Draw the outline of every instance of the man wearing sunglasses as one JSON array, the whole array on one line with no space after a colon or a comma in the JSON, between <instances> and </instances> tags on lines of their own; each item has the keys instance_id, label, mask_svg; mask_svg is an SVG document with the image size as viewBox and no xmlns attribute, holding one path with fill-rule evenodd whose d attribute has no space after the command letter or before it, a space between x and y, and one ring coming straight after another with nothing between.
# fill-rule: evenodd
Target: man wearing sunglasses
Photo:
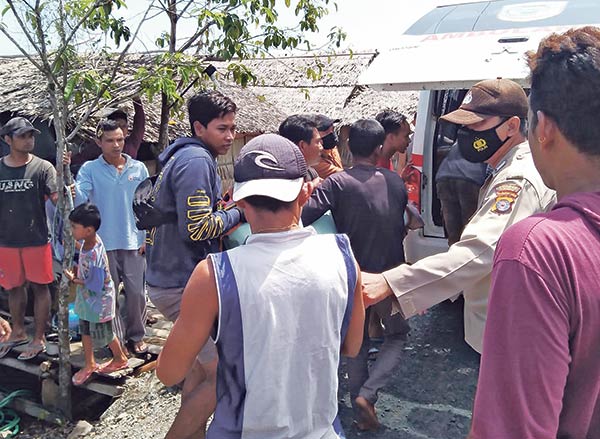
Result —
<instances>
[{"instance_id":1,"label":"man wearing sunglasses","mask_svg":"<svg viewBox=\"0 0 600 439\"><path fill-rule=\"evenodd\" d=\"M533 214L547 210L555 201L555 193L546 187L534 165L527 140L526 120L528 108L527 96L521 86L508 79L495 79L479 82L468 91L459 109L445 115L441 119L461 126L457 135L457 142L463 157L472 162L484 162L488 164L489 175L479 193L478 209L466 226L459 241L452 245L447 252L425 258L412 265L402 265L378 275L364 274L363 279L367 304L375 303L390 295L395 295L406 319L462 292L465 301L464 320L466 342L475 350L481 354L483 332L486 320L493 256L499 238L507 227Z\"/></svg>"}]
</instances>

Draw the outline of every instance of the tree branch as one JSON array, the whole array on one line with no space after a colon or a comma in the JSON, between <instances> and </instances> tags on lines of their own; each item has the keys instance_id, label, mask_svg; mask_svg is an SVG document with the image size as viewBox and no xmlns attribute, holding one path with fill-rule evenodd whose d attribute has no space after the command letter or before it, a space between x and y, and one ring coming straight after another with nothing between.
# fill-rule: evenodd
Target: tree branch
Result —
<instances>
[{"instance_id":1,"label":"tree branch","mask_svg":"<svg viewBox=\"0 0 600 439\"><path fill-rule=\"evenodd\" d=\"M186 4L179 14L179 17L182 17L190 6L193 4L194 4L194 0L189 0L187 4Z\"/></svg>"},{"instance_id":2,"label":"tree branch","mask_svg":"<svg viewBox=\"0 0 600 439\"><path fill-rule=\"evenodd\" d=\"M2 32L15 46L40 72L44 72L44 67L36 61L36 59L29 54L13 37L11 33L6 30L4 25L0 25L0 32Z\"/></svg>"},{"instance_id":3,"label":"tree branch","mask_svg":"<svg viewBox=\"0 0 600 439\"><path fill-rule=\"evenodd\" d=\"M217 23L213 20L205 24L204 26L197 30L195 34L186 41L177 51L178 52L182 53L193 45L197 40L199 38L212 26ZM229 5L223 9L222 13L229 13L239 8L242 4L237 4L239 5L231 6Z\"/></svg>"},{"instance_id":4,"label":"tree branch","mask_svg":"<svg viewBox=\"0 0 600 439\"><path fill-rule=\"evenodd\" d=\"M212 26L217 23L214 21L210 21L203 26L203 27L196 31L196 33L184 44L176 51L182 53L194 44L197 40L200 37Z\"/></svg>"},{"instance_id":5,"label":"tree branch","mask_svg":"<svg viewBox=\"0 0 600 439\"><path fill-rule=\"evenodd\" d=\"M102 96L106 91L116 76L125 56L135 40L141 28L154 4L155 0L152 0L139 23L133 36L125 48L120 54L112 70L110 78L100 90L94 100L90 105L84 115L80 120L75 127L67 137L66 141L70 142L76 135L88 119L93 110L98 104Z\"/></svg>"},{"instance_id":6,"label":"tree branch","mask_svg":"<svg viewBox=\"0 0 600 439\"><path fill-rule=\"evenodd\" d=\"M42 25L42 19L41 14L39 8L40 4L40 0L36 0L35 8L33 11L35 15L36 25L36 33L39 43L41 46L41 53L44 54L44 59L41 60L47 65L47 48Z\"/></svg>"},{"instance_id":7,"label":"tree branch","mask_svg":"<svg viewBox=\"0 0 600 439\"><path fill-rule=\"evenodd\" d=\"M63 55L67 49L70 43L75 36L80 27L85 23L98 7L102 6L102 5L108 1L104 0L96 0L90 8L71 30L71 32L68 37L64 38L62 45L55 58L54 62L52 66L54 68Z\"/></svg>"},{"instance_id":8,"label":"tree branch","mask_svg":"<svg viewBox=\"0 0 600 439\"><path fill-rule=\"evenodd\" d=\"M14 38L10 35L8 33L4 27L2 27L2 31L15 45L33 64L40 72L45 73L50 81L56 84L57 82L52 70L47 59L47 54L43 53L40 48L33 39L27 27L21 18L14 4L13 0L6 0L12 12L23 32L41 60L43 67L38 63L32 61L32 57L25 51L23 47L18 44Z\"/></svg>"},{"instance_id":9,"label":"tree branch","mask_svg":"<svg viewBox=\"0 0 600 439\"><path fill-rule=\"evenodd\" d=\"M59 7L60 27L59 31L61 39L61 44L64 49L67 45L65 39L64 23L66 22L64 13L63 0L59 0ZM61 90L62 92L60 98L63 104L63 108L67 108L68 106L67 98L65 97L64 93L68 80L69 68L62 68L62 79ZM67 115L65 113L64 118L64 125L66 126L67 119ZM59 58L55 58L55 62Z\"/></svg>"}]
</instances>

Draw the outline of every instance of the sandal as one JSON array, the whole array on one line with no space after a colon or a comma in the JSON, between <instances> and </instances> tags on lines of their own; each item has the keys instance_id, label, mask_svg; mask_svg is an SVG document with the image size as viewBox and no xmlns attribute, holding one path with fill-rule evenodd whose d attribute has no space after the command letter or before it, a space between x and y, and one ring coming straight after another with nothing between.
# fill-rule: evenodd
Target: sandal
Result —
<instances>
[{"instance_id":1,"label":"sandal","mask_svg":"<svg viewBox=\"0 0 600 439\"><path fill-rule=\"evenodd\" d=\"M127 368L128 366L128 361L127 361L123 363L118 363L112 360L102 365L97 369L98 373L105 374L107 375Z\"/></svg>"},{"instance_id":2,"label":"sandal","mask_svg":"<svg viewBox=\"0 0 600 439\"><path fill-rule=\"evenodd\" d=\"M29 339L25 337L25 339L18 340L8 341L1 343L0 344L0 359L4 358L14 347L23 345L29 343Z\"/></svg>"},{"instance_id":3,"label":"sandal","mask_svg":"<svg viewBox=\"0 0 600 439\"><path fill-rule=\"evenodd\" d=\"M134 354L137 355L145 354L148 351L148 347L146 343L142 340L136 342L132 341L131 340L130 345Z\"/></svg>"},{"instance_id":4,"label":"sandal","mask_svg":"<svg viewBox=\"0 0 600 439\"><path fill-rule=\"evenodd\" d=\"M44 343L29 343L26 350L20 354L17 358L18 360L25 361L33 359L37 357L41 353L46 352L46 347Z\"/></svg>"},{"instance_id":5,"label":"sandal","mask_svg":"<svg viewBox=\"0 0 600 439\"><path fill-rule=\"evenodd\" d=\"M73 385L77 386L81 386L85 384L91 377L95 372L99 371L99 365L97 365L92 369L88 369L84 368L79 370L78 372L73 375L72 380Z\"/></svg>"}]
</instances>

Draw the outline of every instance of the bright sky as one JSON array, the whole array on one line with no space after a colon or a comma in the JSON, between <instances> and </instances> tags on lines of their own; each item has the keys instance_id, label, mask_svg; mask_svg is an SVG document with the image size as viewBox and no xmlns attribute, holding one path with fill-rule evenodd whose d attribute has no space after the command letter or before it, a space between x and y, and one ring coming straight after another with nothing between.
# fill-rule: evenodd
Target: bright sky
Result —
<instances>
[{"instance_id":1,"label":"bright sky","mask_svg":"<svg viewBox=\"0 0 600 439\"><path fill-rule=\"evenodd\" d=\"M331 8L331 12L319 25L322 35L316 38L315 42L320 44L333 26L341 26L348 35L346 45L357 51L368 49L382 49L393 47L395 42L395 37L399 35L415 21L431 9L440 4L457 3L453 0L337 0L338 12ZM154 42L161 33L167 29L167 18L162 16L154 19L143 26L139 36L139 41L134 46L134 51L156 50ZM143 13L148 4L148 0L129 0L129 9L123 14L129 21L129 25L133 32ZM19 53L11 42L4 35L0 35L0 55L14 55ZM18 31L14 22L10 20L11 14L7 13L4 17L5 22L19 41L23 41L24 37ZM179 32L181 36L189 36L193 33L194 23L182 23ZM281 14L284 22L293 23L293 13Z\"/></svg>"}]
</instances>

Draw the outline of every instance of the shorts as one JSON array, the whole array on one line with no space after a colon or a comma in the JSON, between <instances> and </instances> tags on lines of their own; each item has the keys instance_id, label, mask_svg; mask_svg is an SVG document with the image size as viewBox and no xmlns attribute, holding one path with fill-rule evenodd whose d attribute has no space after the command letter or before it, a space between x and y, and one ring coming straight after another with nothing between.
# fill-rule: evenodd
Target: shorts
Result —
<instances>
[{"instance_id":1,"label":"shorts","mask_svg":"<svg viewBox=\"0 0 600 439\"><path fill-rule=\"evenodd\" d=\"M147 290L149 298L159 311L171 322L175 322L179 314L183 292L184 288L164 288L147 285ZM200 351L197 357L197 361L202 364L210 363L218 359L217 349L211 337Z\"/></svg>"},{"instance_id":2,"label":"shorts","mask_svg":"<svg viewBox=\"0 0 600 439\"><path fill-rule=\"evenodd\" d=\"M113 341L115 337L112 327L112 320L106 322L96 323L83 320L79 320L79 326L81 335L90 336L92 339L94 349L99 349L105 347Z\"/></svg>"},{"instance_id":3,"label":"shorts","mask_svg":"<svg viewBox=\"0 0 600 439\"><path fill-rule=\"evenodd\" d=\"M39 246L18 248L0 247L0 286L6 290L10 290L24 285L26 281L42 285L46 285L52 283L54 279L54 275L52 265L52 250L50 244Z\"/></svg>"}]
</instances>

